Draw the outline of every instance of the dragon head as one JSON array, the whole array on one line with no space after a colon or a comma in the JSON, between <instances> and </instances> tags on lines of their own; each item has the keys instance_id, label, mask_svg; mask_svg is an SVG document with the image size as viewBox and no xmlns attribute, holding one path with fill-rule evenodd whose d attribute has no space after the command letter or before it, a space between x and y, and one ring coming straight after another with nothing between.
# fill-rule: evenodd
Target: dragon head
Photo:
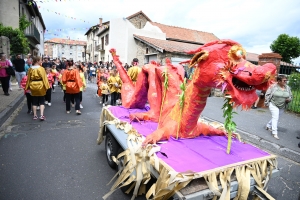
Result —
<instances>
[{"instance_id":1,"label":"dragon head","mask_svg":"<svg viewBox=\"0 0 300 200\"><path fill-rule=\"evenodd\" d=\"M193 83L198 85L200 87L221 87L226 96L231 96L231 101L235 106L240 106L244 109L250 108L257 98L256 89L261 90L266 90L272 82L276 74L276 66L270 63L268 63L262 66L255 65L245 60L246 58L246 52L240 44L231 40L221 40L219 41L214 41L188 53L194 54L193 58L190 61L190 67L194 67L195 71L193 77Z\"/></svg>"},{"instance_id":2,"label":"dragon head","mask_svg":"<svg viewBox=\"0 0 300 200\"><path fill-rule=\"evenodd\" d=\"M245 60L245 56L246 52L242 47L238 45L234 45L228 52L228 61L219 65L219 72L216 78L217 85L221 85L222 89L226 95L231 96L231 101L235 106L242 106L242 109L250 108L252 104L256 101L257 97L256 90L266 90L275 78L276 72L276 67L274 64L270 63L261 66L259 65L255 65Z\"/></svg>"}]
</instances>

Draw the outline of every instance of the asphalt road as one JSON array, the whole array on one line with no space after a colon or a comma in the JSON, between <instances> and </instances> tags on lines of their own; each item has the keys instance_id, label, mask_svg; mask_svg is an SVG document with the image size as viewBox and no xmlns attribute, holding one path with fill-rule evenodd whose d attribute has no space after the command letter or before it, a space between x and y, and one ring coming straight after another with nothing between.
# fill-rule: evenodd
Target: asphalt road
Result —
<instances>
[{"instance_id":1,"label":"asphalt road","mask_svg":"<svg viewBox=\"0 0 300 200\"><path fill-rule=\"evenodd\" d=\"M21 199L28 200L50 199L56 200L61 199L74 200L81 199L88 200L101 199L109 190L111 185L107 185L116 172L108 166L105 155L104 144L96 145L97 134L99 129L99 119L101 108L99 104L99 98L95 96L96 90L96 84L89 84L88 90L84 93L82 115L78 117L73 109L70 114L66 114L65 105L62 100L63 93L58 88L52 96L52 107L46 107L45 116L48 118L43 122L32 120L32 115L26 114L26 105L13 121L11 132L6 134L0 141L0 200L17 200ZM298 199L300 184L300 165L283 158L279 158L279 168L281 168L281 176L277 178L272 179L268 191L276 200L294 200ZM107 199L125 200L131 198L131 196L124 195L119 189ZM139 197L138 200L145 199L144 197Z\"/></svg>"}]
</instances>

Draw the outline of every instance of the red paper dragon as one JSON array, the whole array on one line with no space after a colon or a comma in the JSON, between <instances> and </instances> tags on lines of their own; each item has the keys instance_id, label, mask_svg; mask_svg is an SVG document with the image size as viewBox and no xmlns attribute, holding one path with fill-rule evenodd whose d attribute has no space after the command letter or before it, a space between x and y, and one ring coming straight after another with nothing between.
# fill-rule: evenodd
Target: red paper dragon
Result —
<instances>
[{"instance_id":1,"label":"red paper dragon","mask_svg":"<svg viewBox=\"0 0 300 200\"><path fill-rule=\"evenodd\" d=\"M130 116L131 119L148 120L159 122L158 129L146 137L144 144L153 143L170 137L191 138L201 135L225 135L223 131L214 128L198 121L199 117L205 106L208 97L212 88L221 87L227 96L231 96L231 101L234 106L242 106L243 109L248 109L257 98L255 89L266 90L276 74L276 66L270 63L260 66L255 65L245 60L246 53L240 44L231 40L221 40L208 43L194 51L188 53L195 54L189 62L190 66L195 68L194 73L184 92L184 100L180 102L178 95L183 92L179 85L184 81L183 77L184 71L181 65L176 66L167 61L165 66L159 66L153 63L144 65L138 77L136 84L131 81L123 67L116 53L115 48L110 50L115 64L118 70L123 83L121 92L122 96L122 105L127 108L143 108L148 101L151 109L148 112L135 114Z\"/></svg>"}]
</instances>

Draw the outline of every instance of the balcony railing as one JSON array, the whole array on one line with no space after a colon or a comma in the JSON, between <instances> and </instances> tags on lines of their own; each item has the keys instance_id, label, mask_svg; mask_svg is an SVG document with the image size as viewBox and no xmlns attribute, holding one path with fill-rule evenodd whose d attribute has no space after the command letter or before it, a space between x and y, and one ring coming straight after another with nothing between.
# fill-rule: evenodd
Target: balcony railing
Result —
<instances>
[{"instance_id":1,"label":"balcony railing","mask_svg":"<svg viewBox=\"0 0 300 200\"><path fill-rule=\"evenodd\" d=\"M102 45L102 44L98 45L97 45L95 50L98 51L104 51L105 50Z\"/></svg>"},{"instance_id":2,"label":"balcony railing","mask_svg":"<svg viewBox=\"0 0 300 200\"><path fill-rule=\"evenodd\" d=\"M30 26L26 28L24 32L25 32L25 36L37 44L40 44L40 34L38 30L34 24L31 24Z\"/></svg>"}]
</instances>

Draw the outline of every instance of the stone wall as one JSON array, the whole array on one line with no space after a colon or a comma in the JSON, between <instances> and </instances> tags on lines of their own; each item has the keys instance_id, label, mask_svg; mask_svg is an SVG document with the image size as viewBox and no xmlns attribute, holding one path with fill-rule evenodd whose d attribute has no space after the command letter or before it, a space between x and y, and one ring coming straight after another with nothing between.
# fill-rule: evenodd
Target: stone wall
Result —
<instances>
[{"instance_id":1,"label":"stone wall","mask_svg":"<svg viewBox=\"0 0 300 200\"><path fill-rule=\"evenodd\" d=\"M19 0L0 0L0 23L1 23L5 26L9 26L13 28L13 29L18 28L19 28Z\"/></svg>"},{"instance_id":2,"label":"stone wall","mask_svg":"<svg viewBox=\"0 0 300 200\"><path fill-rule=\"evenodd\" d=\"M136 27L134 28L140 29L144 28L144 25L145 27L147 21L148 21L146 17L144 15L140 14L135 16L134 17L129 19L129 21Z\"/></svg>"},{"instance_id":3,"label":"stone wall","mask_svg":"<svg viewBox=\"0 0 300 200\"><path fill-rule=\"evenodd\" d=\"M4 53L7 55L7 59L10 55L10 43L9 38L4 36L0 36L0 53Z\"/></svg>"},{"instance_id":4,"label":"stone wall","mask_svg":"<svg viewBox=\"0 0 300 200\"><path fill-rule=\"evenodd\" d=\"M135 40L137 45L136 59L137 57L139 61L139 65L141 66L145 64L145 60L146 48L148 48L148 54L155 54L155 53L159 55L161 54L163 54L152 47L149 46L144 43L140 42L142 41ZM157 60L160 61L159 59ZM157 57L159 58L159 56Z\"/></svg>"}]
</instances>

